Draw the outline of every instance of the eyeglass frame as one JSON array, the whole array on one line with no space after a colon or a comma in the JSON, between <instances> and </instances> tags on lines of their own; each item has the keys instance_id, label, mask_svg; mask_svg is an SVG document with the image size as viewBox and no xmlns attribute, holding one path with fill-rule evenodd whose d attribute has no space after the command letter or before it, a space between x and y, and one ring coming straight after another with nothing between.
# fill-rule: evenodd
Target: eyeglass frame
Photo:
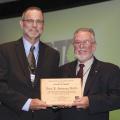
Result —
<instances>
[{"instance_id":1,"label":"eyeglass frame","mask_svg":"<svg viewBox=\"0 0 120 120\"><path fill-rule=\"evenodd\" d=\"M30 24L34 24L34 22L39 25L44 23L44 20L38 20L40 19L35 20L31 19L22 19L22 21L25 21Z\"/></svg>"},{"instance_id":2,"label":"eyeglass frame","mask_svg":"<svg viewBox=\"0 0 120 120\"><path fill-rule=\"evenodd\" d=\"M97 43L95 41L87 40L80 42L73 42L73 45L87 45Z\"/></svg>"}]
</instances>

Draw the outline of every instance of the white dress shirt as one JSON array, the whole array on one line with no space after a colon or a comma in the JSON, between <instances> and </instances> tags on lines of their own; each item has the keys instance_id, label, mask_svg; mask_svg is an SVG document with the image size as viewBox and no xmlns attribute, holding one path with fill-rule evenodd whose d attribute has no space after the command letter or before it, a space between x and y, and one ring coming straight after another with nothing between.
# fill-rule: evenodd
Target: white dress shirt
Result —
<instances>
[{"instance_id":1,"label":"white dress shirt","mask_svg":"<svg viewBox=\"0 0 120 120\"><path fill-rule=\"evenodd\" d=\"M91 67L92 63L93 65L94 57L93 57L87 61L83 63L79 63L81 62L79 60L76 67L76 76L79 70L80 69L79 64L84 64L85 65L83 69L83 77L82 90L82 94L84 91L85 85L86 83L89 72L90 72Z\"/></svg>"},{"instance_id":2,"label":"white dress shirt","mask_svg":"<svg viewBox=\"0 0 120 120\"><path fill-rule=\"evenodd\" d=\"M23 43L25 50L26 56L28 56L30 49L32 45L30 42L28 42L24 37L23 39ZM34 44L35 49L34 50L34 54L36 62L36 66L37 65L38 57L39 45L39 41ZM30 97L23 106L22 109L24 111L29 111L30 104L32 100ZM30 74L30 76L31 76L31 75Z\"/></svg>"}]
</instances>

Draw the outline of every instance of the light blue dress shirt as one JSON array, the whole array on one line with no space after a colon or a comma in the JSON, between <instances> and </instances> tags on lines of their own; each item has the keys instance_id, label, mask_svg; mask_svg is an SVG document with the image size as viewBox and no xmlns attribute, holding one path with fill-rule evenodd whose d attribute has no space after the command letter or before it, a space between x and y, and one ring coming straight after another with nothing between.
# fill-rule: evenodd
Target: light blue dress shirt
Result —
<instances>
[{"instance_id":1,"label":"light blue dress shirt","mask_svg":"<svg viewBox=\"0 0 120 120\"><path fill-rule=\"evenodd\" d=\"M23 39L23 43L25 50L26 56L28 56L30 49L32 45L30 42L27 42L29 41L24 38ZM34 54L36 62L36 66L37 65L38 57L39 45L39 41L34 44L35 49L34 50ZM30 104L32 100L30 97L23 106L22 109L24 111L29 111Z\"/></svg>"}]
</instances>

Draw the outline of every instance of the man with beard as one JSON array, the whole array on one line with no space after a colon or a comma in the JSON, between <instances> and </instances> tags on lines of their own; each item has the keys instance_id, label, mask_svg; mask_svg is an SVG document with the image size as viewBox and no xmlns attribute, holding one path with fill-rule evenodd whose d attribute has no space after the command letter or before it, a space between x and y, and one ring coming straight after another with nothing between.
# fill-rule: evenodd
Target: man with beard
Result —
<instances>
[{"instance_id":1,"label":"man with beard","mask_svg":"<svg viewBox=\"0 0 120 120\"><path fill-rule=\"evenodd\" d=\"M60 67L60 73L61 77L66 78L82 77L81 78L82 82L82 86L83 96L75 96L75 100L74 100L72 105L68 106L63 106L66 108L61 109L61 120L109 120L109 111L111 111L120 108L120 71L119 67L113 64L101 61L95 58L94 53L96 49L96 45L95 34L92 28L79 28L79 29L75 31L73 41L74 53L76 57L76 60L66 64ZM79 67L83 68L82 72L82 76L78 76L79 71L81 68Z\"/></svg>"}]
</instances>

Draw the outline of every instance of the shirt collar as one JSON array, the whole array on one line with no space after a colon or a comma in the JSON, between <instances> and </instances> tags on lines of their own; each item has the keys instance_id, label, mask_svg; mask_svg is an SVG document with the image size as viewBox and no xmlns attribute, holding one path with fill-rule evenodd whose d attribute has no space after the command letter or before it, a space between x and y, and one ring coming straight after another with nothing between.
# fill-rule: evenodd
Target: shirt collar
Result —
<instances>
[{"instance_id":1,"label":"shirt collar","mask_svg":"<svg viewBox=\"0 0 120 120\"><path fill-rule=\"evenodd\" d=\"M32 45L28 40L23 37L23 42L26 54L28 55L31 47ZM34 52L37 52L39 49L39 41L37 41L34 45L35 49Z\"/></svg>"},{"instance_id":2,"label":"shirt collar","mask_svg":"<svg viewBox=\"0 0 120 120\"><path fill-rule=\"evenodd\" d=\"M93 57L87 61L83 63L80 63L80 61L77 62L77 68L79 68L79 64L84 64L85 66L84 70L85 69L86 69L90 67L93 63L94 59L94 57Z\"/></svg>"}]
</instances>

